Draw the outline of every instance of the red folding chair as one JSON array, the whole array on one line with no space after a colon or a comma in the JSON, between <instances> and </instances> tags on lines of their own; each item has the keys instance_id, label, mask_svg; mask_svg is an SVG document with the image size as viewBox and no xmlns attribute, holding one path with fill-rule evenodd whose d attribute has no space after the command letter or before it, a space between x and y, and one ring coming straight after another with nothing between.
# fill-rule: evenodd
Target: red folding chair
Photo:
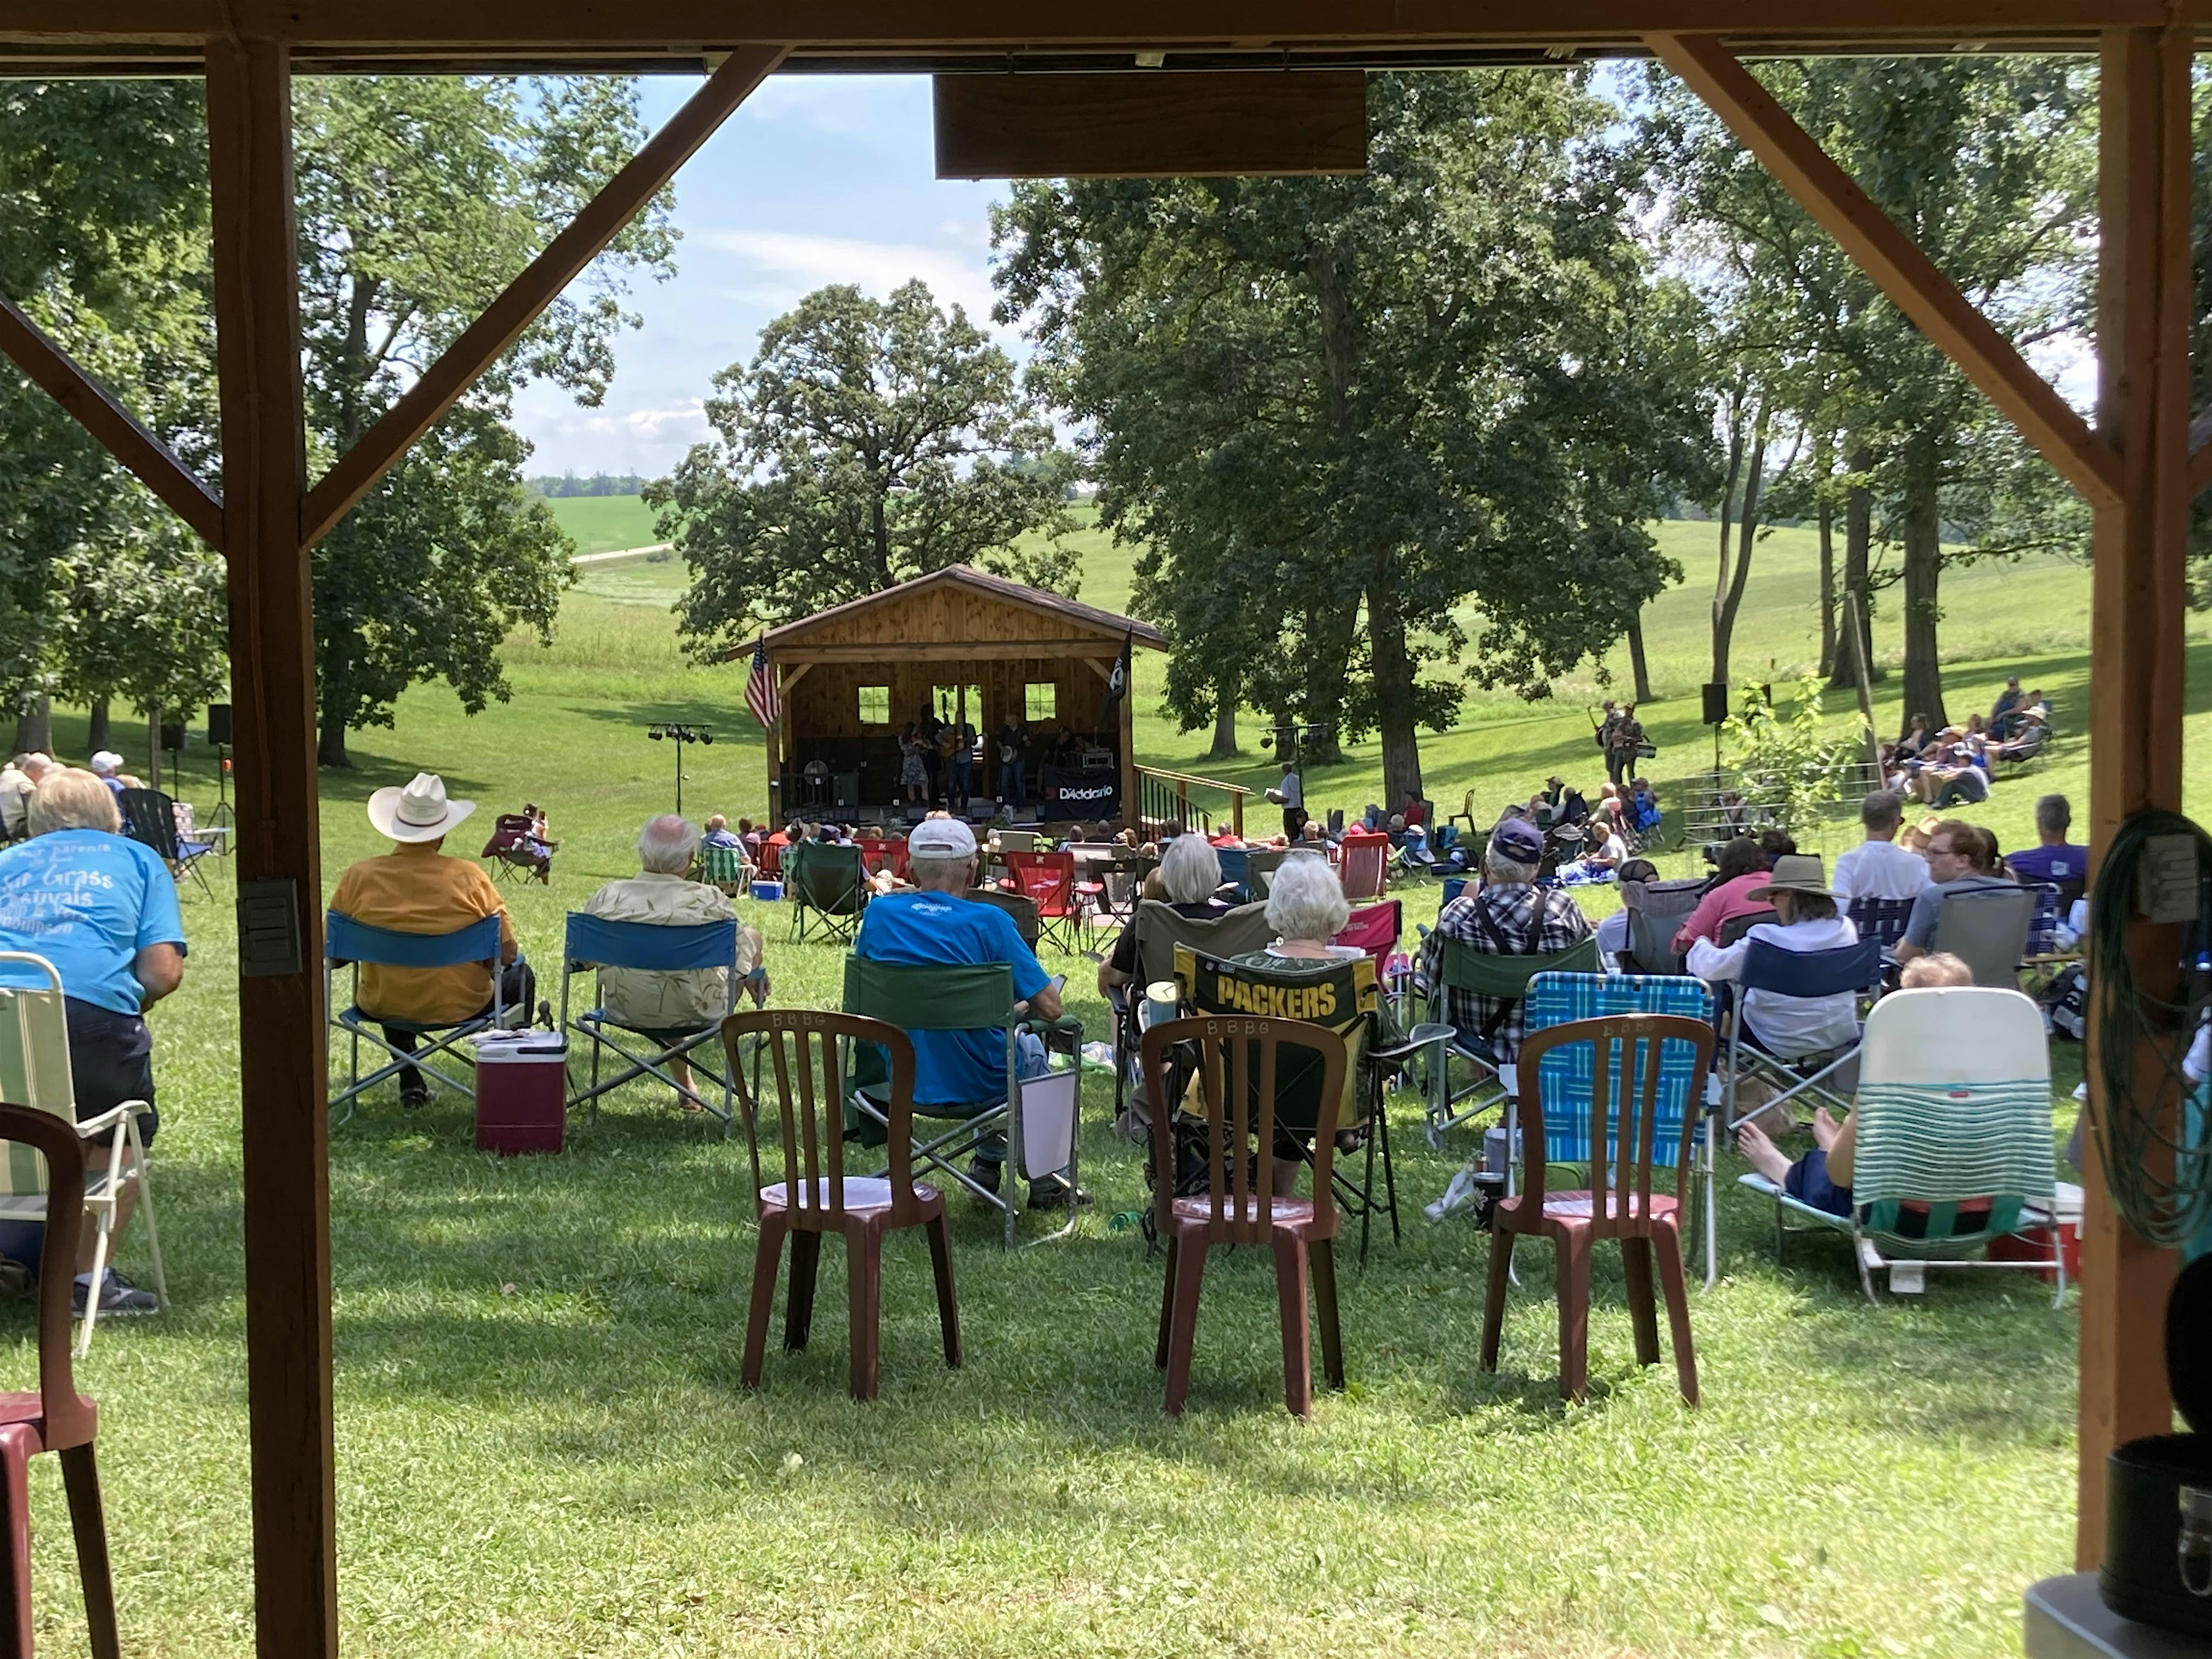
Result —
<instances>
[{"instance_id":1,"label":"red folding chair","mask_svg":"<svg viewBox=\"0 0 2212 1659\"><path fill-rule=\"evenodd\" d=\"M1341 839L1339 864L1340 875L1346 897L1355 904L1383 897L1390 845L1389 835L1382 832L1348 831Z\"/></svg>"},{"instance_id":2,"label":"red folding chair","mask_svg":"<svg viewBox=\"0 0 2212 1659\"><path fill-rule=\"evenodd\" d=\"M904 838L889 838L879 836L865 836L857 842L861 850L864 866L871 874L880 873L887 866L895 878L902 882L910 881L908 844Z\"/></svg>"},{"instance_id":3,"label":"red folding chair","mask_svg":"<svg viewBox=\"0 0 2212 1659\"><path fill-rule=\"evenodd\" d=\"M1346 927L1330 941L1334 945L1356 946L1375 962L1379 975L1389 954L1395 949L1403 930L1401 901L1387 900L1353 909Z\"/></svg>"},{"instance_id":4,"label":"red folding chair","mask_svg":"<svg viewBox=\"0 0 2212 1659\"><path fill-rule=\"evenodd\" d=\"M1001 854L1009 878L1005 884L1036 903L1041 938L1056 940L1060 949L1072 952L1079 948L1074 929L1079 915L1073 854L1064 852L1007 852Z\"/></svg>"}]
</instances>

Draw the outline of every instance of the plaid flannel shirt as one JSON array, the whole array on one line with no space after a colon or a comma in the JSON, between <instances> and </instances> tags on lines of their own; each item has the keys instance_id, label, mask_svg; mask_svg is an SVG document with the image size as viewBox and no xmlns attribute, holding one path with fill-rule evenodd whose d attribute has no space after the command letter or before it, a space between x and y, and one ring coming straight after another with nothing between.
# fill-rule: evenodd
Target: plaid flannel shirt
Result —
<instances>
[{"instance_id":1,"label":"plaid flannel shirt","mask_svg":"<svg viewBox=\"0 0 2212 1659\"><path fill-rule=\"evenodd\" d=\"M1444 908L1422 949L1421 979L1424 988L1442 985L1442 939L1450 937L1486 953L1498 955L1549 955L1568 950L1591 934L1591 926L1571 891L1523 884L1492 884L1462 895ZM1525 1026L1522 1000L1502 1000L1453 989L1447 994L1446 1019L1462 1035L1477 1037L1490 1030L1489 1045L1503 1060L1516 1052Z\"/></svg>"}]
</instances>

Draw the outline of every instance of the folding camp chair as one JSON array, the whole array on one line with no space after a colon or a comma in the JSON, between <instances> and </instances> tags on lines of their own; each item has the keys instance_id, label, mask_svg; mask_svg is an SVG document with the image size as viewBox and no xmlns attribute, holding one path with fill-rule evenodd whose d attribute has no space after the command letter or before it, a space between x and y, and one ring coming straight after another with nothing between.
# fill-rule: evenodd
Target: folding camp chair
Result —
<instances>
[{"instance_id":1,"label":"folding camp chair","mask_svg":"<svg viewBox=\"0 0 2212 1659\"><path fill-rule=\"evenodd\" d=\"M806 938L810 915L817 920L817 934L850 943L869 896L859 848L805 841L787 848L783 859L784 890L793 907L791 939L802 943Z\"/></svg>"},{"instance_id":2,"label":"folding camp chair","mask_svg":"<svg viewBox=\"0 0 2212 1659\"><path fill-rule=\"evenodd\" d=\"M1268 896L1273 876L1287 858L1293 855L1296 848L1275 849L1252 849L1244 855L1245 868L1243 878L1247 901L1264 902Z\"/></svg>"},{"instance_id":3,"label":"folding camp chair","mask_svg":"<svg viewBox=\"0 0 2212 1659\"><path fill-rule=\"evenodd\" d=\"M908 844L905 837L886 837L877 836L862 836L857 841L865 870L871 874L879 874L887 869L896 880L910 881L910 866Z\"/></svg>"},{"instance_id":4,"label":"folding camp chair","mask_svg":"<svg viewBox=\"0 0 2212 1659\"><path fill-rule=\"evenodd\" d=\"M125 788L117 797L125 836L152 849L164 860L173 879L180 884L188 872L206 896L213 894L198 862L214 850L213 842L185 842L178 834L174 799L158 790Z\"/></svg>"},{"instance_id":5,"label":"folding camp chair","mask_svg":"<svg viewBox=\"0 0 2212 1659\"><path fill-rule=\"evenodd\" d=\"M1358 947L1376 965L1378 974L1390 953L1395 950L1402 932L1402 902L1392 898L1353 909L1344 928L1331 939L1332 945Z\"/></svg>"},{"instance_id":6,"label":"folding camp chair","mask_svg":"<svg viewBox=\"0 0 2212 1659\"><path fill-rule=\"evenodd\" d=\"M744 891L747 872L746 860L742 848L702 845L700 849L696 878L731 896L740 896Z\"/></svg>"},{"instance_id":7,"label":"folding camp chair","mask_svg":"<svg viewBox=\"0 0 2212 1659\"><path fill-rule=\"evenodd\" d=\"M2034 896L2031 923L2023 951L2024 958L2050 956L2057 951L2056 935L2064 920L2065 908L2060 887L2052 883L2023 883L2023 886Z\"/></svg>"},{"instance_id":8,"label":"folding camp chair","mask_svg":"<svg viewBox=\"0 0 2212 1659\"><path fill-rule=\"evenodd\" d=\"M1131 1075L1139 1046L1139 1014L1146 986L1174 978L1177 950L1185 945L1208 954L1226 957L1258 950L1266 945L1274 932L1266 921L1265 906L1255 902L1199 919L1185 917L1166 901L1142 900L1130 925L1137 927L1136 972L1125 993L1117 993L1115 1025L1116 1088L1114 1108L1117 1124L1123 1114ZM1149 1106L1142 1115L1150 1121Z\"/></svg>"},{"instance_id":9,"label":"folding camp chair","mask_svg":"<svg viewBox=\"0 0 2212 1659\"><path fill-rule=\"evenodd\" d=\"M504 1024L501 963L501 917L485 916L453 933L440 935L410 934L369 927L333 910L326 915L324 985L326 1021L350 1038L348 1085L331 1096L330 1107L346 1106L344 1121L354 1116L356 1097L413 1066L429 1083L443 1085L473 1101L475 1088L427 1062L434 1055L462 1056L459 1045L473 1034ZM387 1018L364 1013L352 1000L341 1012L334 995L335 972L343 964L355 967L354 995L357 997L361 964L409 969L435 969L467 963L483 963L491 977L492 1007L487 1012L447 1024ZM365 1078L359 1073L359 1048L364 1039L392 1058ZM436 1039L420 1050L404 1050L385 1038L380 1027Z\"/></svg>"},{"instance_id":10,"label":"folding camp chair","mask_svg":"<svg viewBox=\"0 0 2212 1659\"><path fill-rule=\"evenodd\" d=\"M1081 948L1076 929L1080 918L1075 890L1076 869L1073 855L1066 852L1008 852L1002 856L1012 890L1031 900L1036 908L1040 939L1071 954Z\"/></svg>"},{"instance_id":11,"label":"folding camp chair","mask_svg":"<svg viewBox=\"0 0 2212 1659\"><path fill-rule=\"evenodd\" d=\"M1464 1084L1454 1088L1447 1073L1441 1085L1432 1082L1427 1105L1427 1137L1431 1146L1441 1146L1444 1133L1507 1102L1511 1091L1502 1073L1511 1061L1492 1045L1511 1003L1524 999L1533 978L1545 972L1589 973L1599 969L1599 951L1594 934L1565 951L1540 955L1506 955L1481 951L1460 939L1446 936L1441 940L1440 984L1430 984L1425 990L1425 1020L1449 1027L1449 992L1459 990L1496 1000L1501 1006L1489 1030L1454 1032L1445 1050L1445 1060L1456 1058L1469 1066L1472 1074Z\"/></svg>"},{"instance_id":12,"label":"folding camp chair","mask_svg":"<svg viewBox=\"0 0 2212 1659\"><path fill-rule=\"evenodd\" d=\"M149 1103L130 1100L82 1122L76 1117L63 982L51 962L33 954L0 951L0 1099L45 1112L72 1125L88 1148L104 1145L105 1158L87 1155L82 1204L94 1212L96 1232L91 1283L100 1285L110 1261L116 1207L135 1168L138 1187L137 1207L144 1215L157 1302L165 1311L169 1303L151 1190L148 1155L137 1121ZM46 1161L28 1144L11 1141L0 1147L0 1221L44 1222L49 1202ZM88 1352L96 1324L98 1296L88 1297L76 1353ZM56 1263L73 1274L74 1261Z\"/></svg>"},{"instance_id":13,"label":"folding camp chair","mask_svg":"<svg viewBox=\"0 0 2212 1659\"><path fill-rule=\"evenodd\" d=\"M492 862L494 876L498 879L538 879L549 884L551 855L535 837L535 819L525 813L500 814L493 821L492 833L478 856Z\"/></svg>"},{"instance_id":14,"label":"folding camp chair","mask_svg":"<svg viewBox=\"0 0 2212 1659\"><path fill-rule=\"evenodd\" d=\"M1264 893L1255 890L1249 849L1240 848L1216 848L1223 888L1232 890L1236 902L1242 903L1264 899Z\"/></svg>"},{"instance_id":15,"label":"folding camp chair","mask_svg":"<svg viewBox=\"0 0 2212 1659\"><path fill-rule=\"evenodd\" d=\"M1339 874L1346 899L1355 905L1384 896L1387 864L1391 852L1388 834L1352 830L1344 835L1340 844Z\"/></svg>"},{"instance_id":16,"label":"folding camp chair","mask_svg":"<svg viewBox=\"0 0 2212 1659\"><path fill-rule=\"evenodd\" d=\"M1175 974L1185 1006L1201 1015L1253 1015L1305 1021L1327 1027L1344 1040L1347 1058L1346 1094L1333 1120L1339 1133L1365 1132L1364 1170L1357 1180L1346 1172L1342 1158L1324 1166L1316 1162L1313 1140L1321 1119L1317 1070L1293 1063L1279 1073L1274 1116L1310 1164L1326 1172L1340 1209L1361 1223L1360 1263L1366 1260L1371 1218L1379 1211L1389 1217L1394 1243L1401 1236L1384 1093L1385 1079L1401 1065L1441 1044L1410 1042L1382 1047L1378 987L1373 963L1365 957L1261 966L1246 960L1224 959L1177 947ZM1382 1186L1376 1186L1378 1153Z\"/></svg>"},{"instance_id":17,"label":"folding camp chair","mask_svg":"<svg viewBox=\"0 0 2212 1659\"><path fill-rule=\"evenodd\" d=\"M1003 910L1012 918L1023 941L1034 953L1040 941L1041 921L1036 902L1023 895L993 887L973 889L965 895L968 899Z\"/></svg>"},{"instance_id":18,"label":"folding camp chair","mask_svg":"<svg viewBox=\"0 0 2212 1659\"><path fill-rule=\"evenodd\" d=\"M1929 951L1958 955L1971 968L1976 987L2017 990L2019 965L2025 952L2036 908L2036 894L2023 887L1978 889L1948 894L1942 900Z\"/></svg>"},{"instance_id":19,"label":"folding camp chair","mask_svg":"<svg viewBox=\"0 0 2212 1659\"><path fill-rule=\"evenodd\" d=\"M598 1098L635 1078L650 1074L722 1121L726 1138L732 1128L732 1079L717 1066L721 1107L678 1082L666 1067L672 1060L690 1060L694 1050L720 1042L723 1020L736 1010L738 925L734 919L679 926L617 921L573 911L567 914L560 1009L562 1029L574 1030L587 1040L591 1054L590 1085L569 1095L568 1109L585 1105L595 1122ZM720 969L726 972L727 988L721 1006L706 1024L682 1032L643 1030L614 1018L599 1006L570 1017L570 975L598 967L659 972ZM603 1082L599 1077L602 1048L623 1062L623 1069ZM650 1048L643 1053L626 1047L623 1037L645 1038Z\"/></svg>"},{"instance_id":20,"label":"folding camp chair","mask_svg":"<svg viewBox=\"0 0 2212 1659\"><path fill-rule=\"evenodd\" d=\"M1741 1121L1807 1095L1839 1112L1850 1109L1850 1069L1859 1059L1863 1036L1838 1048L1796 1054L1777 1054L1748 1032L1741 993L1756 990L1783 997L1813 998L1849 994L1872 996L1879 992L1883 969L1882 949L1877 941L1865 939L1852 945L1814 952L1792 952L1763 939L1748 944L1737 981L1728 1045L1729 1063L1719 1128L1731 1133ZM1706 1146L1707 1248L1708 1286L1717 1279L1717 1131ZM1739 1111L1739 1087L1747 1070L1763 1075L1778 1092L1749 1112Z\"/></svg>"},{"instance_id":21,"label":"folding camp chair","mask_svg":"<svg viewBox=\"0 0 2212 1659\"><path fill-rule=\"evenodd\" d=\"M1862 1043L1850 1216L1838 1216L1797 1201L1755 1173L1738 1181L1775 1200L1778 1257L1786 1233L1814 1229L1784 1225L1792 1218L1850 1234L1863 1291L1875 1301L1873 1273L1887 1270L1893 1292L1918 1291L1928 1267L2014 1267L2056 1273L2055 1307L2063 1305L2064 1251L2051 1215L2056 1194L2048 1046L2039 1012L2033 1000L2011 989L1965 986L1904 990L1887 994L1869 1012ZM1978 1260L1993 1239L2047 1228L2051 1254L2003 1260Z\"/></svg>"},{"instance_id":22,"label":"folding camp chair","mask_svg":"<svg viewBox=\"0 0 2212 1659\"><path fill-rule=\"evenodd\" d=\"M1914 903L1912 899L1881 899L1868 897L1851 900L1847 913L1862 940L1873 939L1889 952L1904 937Z\"/></svg>"},{"instance_id":23,"label":"folding camp chair","mask_svg":"<svg viewBox=\"0 0 2212 1659\"><path fill-rule=\"evenodd\" d=\"M1657 975L1681 975L1685 970L1683 954L1674 951L1672 940L1709 885L1700 878L1668 881L1625 882L1621 884L1622 902L1629 917L1627 960L1634 973Z\"/></svg>"},{"instance_id":24,"label":"folding camp chair","mask_svg":"<svg viewBox=\"0 0 2212 1659\"><path fill-rule=\"evenodd\" d=\"M913 1158L936 1170L1004 1214L1004 1243L1011 1249L1027 1183L1064 1171L1071 1188L1075 1188L1079 1137L1081 1020L1069 1016L1053 1021L1020 1018L1016 1012L1011 967L1004 963L966 965L897 965L847 957L842 1011L883 1021L909 1033L1004 1030L1006 1061L1005 1094L986 1101L956 1105L915 1103L915 1116L951 1121L951 1127L912 1143ZM847 1100L854 1113L889 1133L888 1074L878 1050L860 1044L847 1071L854 1084ZM1026 1080L1019 1075L1018 1035L1032 1030L1050 1046L1062 1042L1070 1066ZM981 1186L956 1161L974 1153L987 1138L1003 1133L1008 1145L997 1194ZM1073 1190L1067 1196L1068 1221L1053 1237L1072 1234L1079 1216Z\"/></svg>"}]
</instances>

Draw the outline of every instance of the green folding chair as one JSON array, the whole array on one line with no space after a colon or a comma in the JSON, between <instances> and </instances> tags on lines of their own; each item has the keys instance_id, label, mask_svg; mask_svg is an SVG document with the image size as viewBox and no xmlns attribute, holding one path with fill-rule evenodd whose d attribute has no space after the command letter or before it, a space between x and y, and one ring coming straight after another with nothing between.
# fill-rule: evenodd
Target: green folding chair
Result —
<instances>
[{"instance_id":1,"label":"green folding chair","mask_svg":"<svg viewBox=\"0 0 2212 1659\"><path fill-rule=\"evenodd\" d=\"M1454 936L1442 939L1441 983L1425 988L1424 1022L1449 1025L1449 991L1462 991L1506 1003L1526 1000L1530 981L1541 973L1595 973L1600 971L1599 952L1595 933L1565 951L1521 957L1482 951ZM1508 1103L1514 1096L1514 1083L1504 1075L1510 1065L1492 1045L1498 1026L1484 1031L1455 1031L1445 1051L1447 1069L1452 1058L1469 1067L1468 1080L1454 1086L1447 1075L1446 1086L1429 1090L1425 1109L1427 1139L1432 1146L1442 1146L1444 1133Z\"/></svg>"},{"instance_id":2,"label":"green folding chair","mask_svg":"<svg viewBox=\"0 0 2212 1659\"><path fill-rule=\"evenodd\" d=\"M1071 1188L1077 1186L1083 1023L1072 1016L1051 1021L1023 1018L1017 1012L1011 967L1006 963L902 965L847 957L842 1012L882 1021L908 1032L1004 1030L1006 1061L1004 1094L968 1106L915 1103L914 1117L951 1121L951 1127L912 1141L913 1158L934 1168L1004 1215L1004 1244L1012 1249L1026 1184L1065 1170ZM876 1133L889 1135L888 1074L879 1049L858 1044L846 1071L854 1084L848 1097L848 1130L872 1124ZM1017 1036L1026 1030L1042 1037L1050 1055L1056 1041L1063 1044L1068 1066L1026 1080L1019 1076ZM1003 1133L1007 1143L998 1194L978 1183L957 1161L973 1155L988 1137ZM1075 1230L1079 1208L1070 1191L1067 1224L1048 1237L1066 1237Z\"/></svg>"},{"instance_id":3,"label":"green folding chair","mask_svg":"<svg viewBox=\"0 0 2212 1659\"><path fill-rule=\"evenodd\" d=\"M810 915L814 919L816 934L849 943L853 939L869 894L860 848L802 841L787 848L781 860L786 897L793 906L791 939L801 943L807 938Z\"/></svg>"},{"instance_id":4,"label":"green folding chair","mask_svg":"<svg viewBox=\"0 0 2212 1659\"><path fill-rule=\"evenodd\" d=\"M29 953L0 952L0 1099L47 1112L73 1125L88 1148L83 1203L94 1214L96 1231L92 1283L99 1285L109 1264L116 1207L132 1166L137 1171L139 1210L143 1213L157 1297L163 1311L169 1303L150 1185L149 1159L137 1121L147 1102L126 1102L88 1121L76 1121L62 981L49 961ZM0 1220L43 1223L48 1212L46 1159L27 1143L10 1141L0 1146ZM80 1358L88 1352L97 1319L97 1297L88 1298L76 1351ZM103 1143L106 1156L100 1158L91 1150Z\"/></svg>"},{"instance_id":5,"label":"green folding chair","mask_svg":"<svg viewBox=\"0 0 2212 1659\"><path fill-rule=\"evenodd\" d=\"M700 848L696 879L732 896L740 896L745 889L746 865L744 850L740 848L703 845Z\"/></svg>"}]
</instances>

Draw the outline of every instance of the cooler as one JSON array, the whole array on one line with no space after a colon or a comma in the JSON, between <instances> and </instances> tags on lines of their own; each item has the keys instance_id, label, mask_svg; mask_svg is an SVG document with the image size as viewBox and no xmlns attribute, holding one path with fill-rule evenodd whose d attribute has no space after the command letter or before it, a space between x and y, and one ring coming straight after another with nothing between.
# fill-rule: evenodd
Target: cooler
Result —
<instances>
[{"instance_id":1,"label":"cooler","mask_svg":"<svg viewBox=\"0 0 2212 1659\"><path fill-rule=\"evenodd\" d=\"M567 1040L564 1034L528 1030L513 1034L487 1034L475 1041L477 1081L475 1143L477 1149L505 1155L561 1152L564 1145Z\"/></svg>"},{"instance_id":2,"label":"cooler","mask_svg":"<svg viewBox=\"0 0 2212 1659\"><path fill-rule=\"evenodd\" d=\"M2057 1243L2068 1281L2079 1282L2081 1271L2081 1188L2077 1185L2058 1182L2053 1206ZM2026 1226L2017 1233L1991 1240L1988 1247L1989 1259L1995 1261L2049 1261L2055 1252L2051 1225ZM2037 1275L2046 1282L2055 1281L2056 1271L2046 1267Z\"/></svg>"}]
</instances>

